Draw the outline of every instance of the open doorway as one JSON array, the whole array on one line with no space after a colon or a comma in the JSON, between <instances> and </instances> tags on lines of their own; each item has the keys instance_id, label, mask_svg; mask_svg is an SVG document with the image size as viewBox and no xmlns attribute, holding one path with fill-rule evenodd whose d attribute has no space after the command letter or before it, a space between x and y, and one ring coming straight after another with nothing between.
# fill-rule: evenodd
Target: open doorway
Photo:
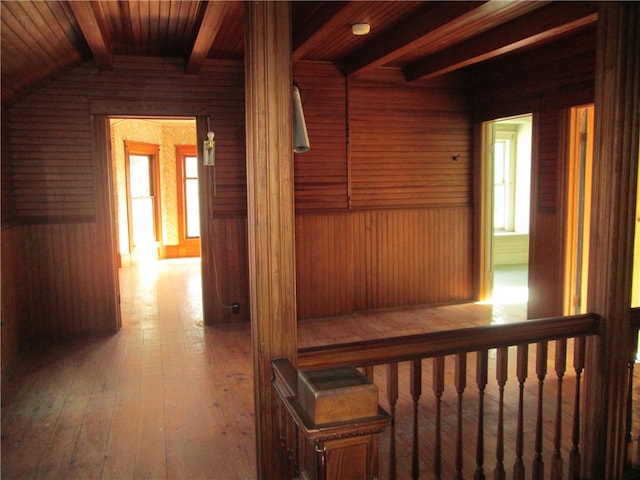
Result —
<instances>
[{"instance_id":1,"label":"open doorway","mask_svg":"<svg viewBox=\"0 0 640 480\"><path fill-rule=\"evenodd\" d=\"M187 282L191 285L201 285L199 191L196 118L143 118L109 118L112 160L113 198L119 280L135 290L153 295L167 277L173 282ZM195 308L201 309L201 288L198 292L200 302L185 298Z\"/></svg>"},{"instance_id":2,"label":"open doorway","mask_svg":"<svg viewBox=\"0 0 640 480\"><path fill-rule=\"evenodd\" d=\"M586 312L590 224L591 205L592 163L594 128L594 105L589 105L573 107L570 111L569 138L569 153L567 173L567 189L566 248L564 300L564 314L577 314Z\"/></svg>"},{"instance_id":3,"label":"open doorway","mask_svg":"<svg viewBox=\"0 0 640 480\"><path fill-rule=\"evenodd\" d=\"M200 257L200 240L196 120L192 118L110 118L115 216L120 267L147 261L171 258Z\"/></svg>"},{"instance_id":4,"label":"open doorway","mask_svg":"<svg viewBox=\"0 0 640 480\"><path fill-rule=\"evenodd\" d=\"M525 316L528 297L529 222L530 216L532 139L532 115L523 115L489 122L485 124L485 180L485 204L487 208L485 231L487 264L485 296L491 298L493 305L517 305L520 309L519 315Z\"/></svg>"}]
</instances>

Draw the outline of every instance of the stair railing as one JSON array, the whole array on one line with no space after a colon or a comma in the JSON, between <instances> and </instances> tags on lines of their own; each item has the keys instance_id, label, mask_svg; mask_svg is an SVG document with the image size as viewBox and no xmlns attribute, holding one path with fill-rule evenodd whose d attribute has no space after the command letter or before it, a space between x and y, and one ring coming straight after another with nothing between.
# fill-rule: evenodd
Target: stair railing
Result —
<instances>
[{"instance_id":1,"label":"stair railing","mask_svg":"<svg viewBox=\"0 0 640 480\"><path fill-rule=\"evenodd\" d=\"M385 396L391 423L380 438L380 478L472 478L479 480L492 476L495 480L508 477L542 479L548 471L548 479L580 478L580 458L581 398L586 336L598 335L600 318L593 313L406 336L298 349L298 369L349 365L359 367L378 386L381 399ZM281 435L289 457L295 463L295 439L290 439L291 424L283 415ZM556 388L547 388L545 384L553 379ZM430 389L431 401L425 400ZM294 464L292 474L297 475Z\"/></svg>"}]
</instances>

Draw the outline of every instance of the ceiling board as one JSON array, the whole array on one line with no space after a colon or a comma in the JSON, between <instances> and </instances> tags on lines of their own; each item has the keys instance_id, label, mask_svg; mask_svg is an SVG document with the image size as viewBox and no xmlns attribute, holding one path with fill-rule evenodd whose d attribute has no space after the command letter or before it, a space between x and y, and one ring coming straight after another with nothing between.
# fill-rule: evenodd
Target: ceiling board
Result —
<instances>
[{"instance_id":1,"label":"ceiling board","mask_svg":"<svg viewBox=\"0 0 640 480\"><path fill-rule=\"evenodd\" d=\"M202 56L211 59L242 59L244 48L244 2L217 0L216 3L227 3L226 8L216 9L217 14L203 22L207 2L199 0L73 0L74 4L90 5L97 23L102 23L102 35L96 38L81 16L81 9L67 1L3 0L1 4L1 72L3 102L8 101L42 81L80 62L92 59L108 67L104 59L94 58L90 47L99 55L170 57L182 59L191 72L196 72L203 63ZM548 2L519 0L510 1L494 0L482 2L394 1L359 1L338 2L324 1L291 1L294 60L331 62L344 67L346 74L381 67L404 68L465 42L482 41L482 35L515 21L535 9L543 8ZM350 31L352 23L370 22L371 34L364 37L354 36ZM190 60L194 51L198 53L198 61ZM213 28L213 22L220 22L220 29ZM556 33L548 32L550 42ZM521 47L514 43L506 49ZM571 2L575 5L590 2Z\"/></svg>"}]
</instances>

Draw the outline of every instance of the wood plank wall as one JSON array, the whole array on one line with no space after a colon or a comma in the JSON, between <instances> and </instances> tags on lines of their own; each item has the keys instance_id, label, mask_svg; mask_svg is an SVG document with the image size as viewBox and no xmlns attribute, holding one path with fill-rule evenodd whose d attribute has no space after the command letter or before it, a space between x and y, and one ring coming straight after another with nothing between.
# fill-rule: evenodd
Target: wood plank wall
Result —
<instances>
[{"instance_id":1,"label":"wood plank wall","mask_svg":"<svg viewBox=\"0 0 640 480\"><path fill-rule=\"evenodd\" d=\"M349 84L334 67L324 64L300 63L294 70L294 79L300 86L311 145L311 151L296 156L296 238L298 314L300 319L346 314L354 311L406 305L427 304L467 300L471 298L471 189L471 127L464 90L454 77L418 85L407 85L396 70L385 70ZM320 181L326 171L327 182Z\"/></svg>"},{"instance_id":2,"label":"wood plank wall","mask_svg":"<svg viewBox=\"0 0 640 480\"><path fill-rule=\"evenodd\" d=\"M1 358L1 372L4 373L10 366L17 353L27 339L26 330L23 322L25 305L25 297L23 289L24 283L22 259L22 234L20 226L13 226L2 227L0 243L1 252L0 265L2 282L1 283Z\"/></svg>"},{"instance_id":3,"label":"wood plank wall","mask_svg":"<svg viewBox=\"0 0 640 480\"><path fill-rule=\"evenodd\" d=\"M1 279L0 284L1 320L0 324L1 340L1 372L5 372L11 365L13 359L26 339L26 332L22 321L24 309L23 277L21 228L16 219L15 200L12 177L11 164L8 160L10 154L9 127L9 111L3 104L1 118L2 140L1 144L2 159L0 163L1 173L1 235L0 242L1 254L0 259Z\"/></svg>"},{"instance_id":4,"label":"wood plank wall","mask_svg":"<svg viewBox=\"0 0 640 480\"><path fill-rule=\"evenodd\" d=\"M595 70L595 30L590 28L571 37L517 56L512 56L467 70L473 81L473 120L479 122L526 113L534 113L530 255L529 260L529 318L536 318L563 314L564 252L564 220L566 216L564 193L567 189L564 184L568 149L564 143L569 107L593 103Z\"/></svg>"},{"instance_id":5,"label":"wood plank wall","mask_svg":"<svg viewBox=\"0 0 640 480\"><path fill-rule=\"evenodd\" d=\"M9 156L13 182L16 221L21 224L22 260L14 268L24 271L27 306L20 321L25 323L29 337L93 334L113 331L114 293L104 287L114 280L109 266L94 260L99 258L109 262L104 240L109 230L105 225L103 199L109 196L106 168L96 163L91 124L92 115L198 116L211 118L211 127L217 134L216 196L213 195L212 170L204 174L208 182L202 191L211 192L212 206L216 216L228 218L230 232L236 231L239 215L241 225L246 222L246 201L245 188L243 63L235 61L207 62L200 75L184 75L182 61L175 59L121 57L116 59L113 71L100 71L90 62L63 73L8 107L10 148ZM232 275L224 270L218 273L230 277L229 285L237 285L236 278L247 270L245 261L238 263L219 261L220 268L230 268ZM204 270L212 271L212 253L203 251ZM207 281L204 298L213 298L215 282ZM215 231L223 232L222 246L227 228L223 221ZM237 243L237 248L245 256L242 243ZM3 285L7 276L3 269Z\"/></svg>"},{"instance_id":6,"label":"wood plank wall","mask_svg":"<svg viewBox=\"0 0 640 480\"><path fill-rule=\"evenodd\" d=\"M295 207L297 213L314 211L323 212L348 209L348 170L346 137L347 133L346 83L343 76L334 65L326 63L315 63L299 62L294 69L294 82L299 86L311 147L311 151L301 154L295 154L294 163L295 189Z\"/></svg>"},{"instance_id":7,"label":"wood plank wall","mask_svg":"<svg viewBox=\"0 0 640 480\"><path fill-rule=\"evenodd\" d=\"M349 128L350 134L351 204L354 209L363 208L433 207L438 208L471 204L471 127L467 102L462 85L453 78L447 77L421 85L406 84L395 70L383 71L375 77L352 82L349 92Z\"/></svg>"}]
</instances>

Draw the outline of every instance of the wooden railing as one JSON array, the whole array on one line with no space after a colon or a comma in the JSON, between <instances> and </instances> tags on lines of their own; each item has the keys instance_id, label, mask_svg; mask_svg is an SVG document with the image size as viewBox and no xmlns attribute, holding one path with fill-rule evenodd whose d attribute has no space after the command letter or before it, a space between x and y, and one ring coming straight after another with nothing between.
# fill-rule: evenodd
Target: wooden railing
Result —
<instances>
[{"instance_id":1,"label":"wooden railing","mask_svg":"<svg viewBox=\"0 0 640 480\"><path fill-rule=\"evenodd\" d=\"M634 395L634 390L640 390L640 372L635 367L638 354L636 353L635 359L632 354L628 364L629 369L628 406L627 410L626 433L626 462L625 469L638 471L640 477L640 427L640 395ZM631 330L634 341L634 346L633 351L638 353L638 335L640 331L640 308L631 308Z\"/></svg>"},{"instance_id":2,"label":"wooden railing","mask_svg":"<svg viewBox=\"0 0 640 480\"><path fill-rule=\"evenodd\" d=\"M551 478L580 478L580 408L586 337L599 334L600 317L586 314L383 339L299 349L297 369L347 365L362 367L365 374L378 386L382 407L388 410L392 420L380 440L380 478L465 478L484 479L486 475L499 479L506 478L507 469L513 471L512 479L541 479L547 469ZM295 442L288 439L291 425L283 422L282 443L289 448L290 459L296 459ZM549 367L554 371L555 389L545 388ZM431 401L424 401L428 390L432 390ZM531 373L536 381L526 382ZM471 399L471 383L475 391Z\"/></svg>"}]
</instances>

